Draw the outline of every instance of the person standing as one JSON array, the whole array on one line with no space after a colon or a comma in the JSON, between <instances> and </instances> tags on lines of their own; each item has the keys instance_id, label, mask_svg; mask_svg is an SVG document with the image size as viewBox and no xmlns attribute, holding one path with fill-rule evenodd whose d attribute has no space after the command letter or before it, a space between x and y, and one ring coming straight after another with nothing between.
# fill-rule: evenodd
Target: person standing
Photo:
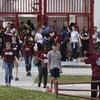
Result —
<instances>
[{"instance_id":1,"label":"person standing","mask_svg":"<svg viewBox=\"0 0 100 100\"><path fill-rule=\"evenodd\" d=\"M75 26L72 26L71 37L70 39L71 43L72 55L73 62L75 62L77 57L77 53L78 43L80 39L78 32L77 30L76 32Z\"/></svg>"},{"instance_id":2,"label":"person standing","mask_svg":"<svg viewBox=\"0 0 100 100\"><path fill-rule=\"evenodd\" d=\"M86 59L82 59L79 61L84 62L87 64L91 64L92 66L91 70L92 68L92 79L90 80L95 81L100 81L100 46L98 45L99 46L96 45L94 49L94 54L88 55L90 56ZM99 82L94 82L96 83L91 83L91 89L94 90L98 90L98 86L100 91L100 84ZM91 91L91 97L93 98L97 98L97 92L95 91ZM99 93L98 99L99 98L98 100L100 99L100 92ZM93 100L95 99L90 99Z\"/></svg>"},{"instance_id":3,"label":"person standing","mask_svg":"<svg viewBox=\"0 0 100 100\"><path fill-rule=\"evenodd\" d=\"M97 39L98 33L97 26L94 26L93 33L93 38L92 36L93 40L93 47L95 47Z\"/></svg>"},{"instance_id":4,"label":"person standing","mask_svg":"<svg viewBox=\"0 0 100 100\"><path fill-rule=\"evenodd\" d=\"M9 42L6 43L6 48L4 49L2 53L3 61L2 68L4 69L5 67L5 82L6 86L11 85L11 84L12 70L14 66L13 62L14 60L15 59L18 65L18 60L16 56L15 52L11 47L11 43Z\"/></svg>"},{"instance_id":5,"label":"person standing","mask_svg":"<svg viewBox=\"0 0 100 100\"><path fill-rule=\"evenodd\" d=\"M56 78L60 77L60 72L62 72L61 61L61 54L58 50L57 52L57 45L58 44L54 43L52 45L52 50L48 52L47 59L48 57L48 71L51 75L51 81L50 85L51 83L50 89L50 93L52 91L53 85L56 80L59 80ZM55 87L54 88L55 90Z\"/></svg>"},{"instance_id":6,"label":"person standing","mask_svg":"<svg viewBox=\"0 0 100 100\"><path fill-rule=\"evenodd\" d=\"M86 56L87 50L88 52L89 42L89 33L86 27L83 27L83 31L80 33L80 37L82 45L82 57Z\"/></svg>"},{"instance_id":7,"label":"person standing","mask_svg":"<svg viewBox=\"0 0 100 100\"><path fill-rule=\"evenodd\" d=\"M51 26L50 29L49 33L50 37L49 41L50 45L51 50L50 48L51 51L52 48L52 43L54 43L56 39L57 35L57 34L54 29L55 28Z\"/></svg>"}]
</instances>

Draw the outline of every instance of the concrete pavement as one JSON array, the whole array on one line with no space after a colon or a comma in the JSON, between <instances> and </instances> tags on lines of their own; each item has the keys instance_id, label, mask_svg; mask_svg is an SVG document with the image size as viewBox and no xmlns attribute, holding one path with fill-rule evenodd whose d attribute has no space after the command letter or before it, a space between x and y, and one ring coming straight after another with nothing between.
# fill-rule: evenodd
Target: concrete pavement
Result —
<instances>
[{"instance_id":1,"label":"concrete pavement","mask_svg":"<svg viewBox=\"0 0 100 100\"><path fill-rule=\"evenodd\" d=\"M43 88L43 83L40 89L37 84L34 83L35 78L38 76L38 71L37 67L35 67L32 63L32 69L31 73L32 71L32 75L31 77L27 77L26 74L25 66L24 61L22 62L20 62L19 67L20 65L19 70L19 81L15 81L14 78L11 83L12 86L21 88L33 90L37 90L45 92L47 90ZM84 63L76 62L77 65L78 64L79 64L83 66L83 65L87 67L88 68L78 68L79 66L78 67L76 66L71 66L71 68L66 66L66 65L70 66L67 64L74 65L75 63L69 62L62 62L63 69L63 73L60 75L91 75L91 70L90 65L85 65ZM89 88L90 90L90 85L69 85L71 86L67 85L69 86L64 85L66 86L61 87L63 86L59 86L62 88L71 88L69 89L74 88L78 88L80 89L85 87L87 89ZM5 85L4 74L4 69L3 69L0 67L0 81L0 85ZM88 94L83 92L81 93L78 92L78 94L82 95L82 94L86 95ZM77 92L68 92L66 93L70 93L74 94L73 93L77 94ZM13 75L15 79L15 72L13 69ZM2 65L0 60L0 66L1 66ZM67 92L62 92L65 93ZM49 83L48 85L50 85ZM88 95L90 95L89 93Z\"/></svg>"},{"instance_id":2,"label":"concrete pavement","mask_svg":"<svg viewBox=\"0 0 100 100\"><path fill-rule=\"evenodd\" d=\"M13 79L11 83L12 86L26 89L37 90L44 91L45 93L46 89L43 88L43 83L41 87L42 88L38 88L37 84L34 83L35 78L38 76L38 71L37 67L33 67L32 70L32 76L31 77L27 77L26 75L26 71L24 67L19 67L19 81L16 81ZM91 68L63 68L63 72L62 75L91 75ZM0 85L5 85L4 75L4 71L0 66ZM78 86L76 85L71 85L70 88L75 88ZM14 79L15 77L15 73L13 69L13 77ZM81 88L84 86L80 85L77 87ZM62 88L68 87L69 89L69 86L65 86Z\"/></svg>"}]
</instances>

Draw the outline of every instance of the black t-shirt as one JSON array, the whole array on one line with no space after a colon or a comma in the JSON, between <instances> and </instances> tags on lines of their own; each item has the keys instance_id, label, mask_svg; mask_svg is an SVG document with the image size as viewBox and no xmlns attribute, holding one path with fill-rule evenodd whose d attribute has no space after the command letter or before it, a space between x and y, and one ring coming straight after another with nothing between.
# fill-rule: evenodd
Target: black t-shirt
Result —
<instances>
[{"instance_id":1,"label":"black t-shirt","mask_svg":"<svg viewBox=\"0 0 100 100\"><path fill-rule=\"evenodd\" d=\"M0 32L0 44L3 44L3 39L4 35L3 32Z\"/></svg>"},{"instance_id":2,"label":"black t-shirt","mask_svg":"<svg viewBox=\"0 0 100 100\"><path fill-rule=\"evenodd\" d=\"M20 58L19 57L19 52L21 49L20 45L18 44L20 43L12 43L11 46L13 49L13 51L14 49L16 53L16 57Z\"/></svg>"}]
</instances>

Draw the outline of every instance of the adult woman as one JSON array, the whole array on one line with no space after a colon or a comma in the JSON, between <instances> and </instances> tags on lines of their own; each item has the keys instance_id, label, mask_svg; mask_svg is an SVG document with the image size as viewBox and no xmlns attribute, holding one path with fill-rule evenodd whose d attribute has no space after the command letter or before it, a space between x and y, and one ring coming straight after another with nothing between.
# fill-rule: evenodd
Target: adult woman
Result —
<instances>
[{"instance_id":1,"label":"adult woman","mask_svg":"<svg viewBox=\"0 0 100 100\"><path fill-rule=\"evenodd\" d=\"M38 67L39 75L39 80L38 87L42 86L41 85L41 81L43 76L44 76L44 86L42 87L46 88L47 82L47 72L48 74L47 69L47 60L48 62L47 57L47 52L48 54L46 45L43 46L43 51L38 52L37 57L37 59L41 61L41 63Z\"/></svg>"},{"instance_id":2,"label":"adult woman","mask_svg":"<svg viewBox=\"0 0 100 100\"><path fill-rule=\"evenodd\" d=\"M83 31L81 32L80 37L82 45L82 57L84 57L88 50L89 44L89 33L86 27L83 27Z\"/></svg>"},{"instance_id":3,"label":"adult woman","mask_svg":"<svg viewBox=\"0 0 100 100\"><path fill-rule=\"evenodd\" d=\"M9 42L6 43L6 48L3 50L2 55L3 59L3 63L2 68L5 68L5 82L7 86L10 85L11 85L11 84L12 70L14 66L13 63L14 58L18 64L18 60L16 56L15 57L15 52L11 47L11 43Z\"/></svg>"}]
</instances>

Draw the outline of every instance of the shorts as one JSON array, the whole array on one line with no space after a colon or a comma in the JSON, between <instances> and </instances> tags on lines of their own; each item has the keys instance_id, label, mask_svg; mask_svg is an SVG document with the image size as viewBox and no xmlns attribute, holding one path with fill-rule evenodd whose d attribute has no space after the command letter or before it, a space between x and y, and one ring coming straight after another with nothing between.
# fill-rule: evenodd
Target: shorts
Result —
<instances>
[{"instance_id":1,"label":"shorts","mask_svg":"<svg viewBox=\"0 0 100 100\"><path fill-rule=\"evenodd\" d=\"M14 68L18 68L18 64L16 60L14 60Z\"/></svg>"},{"instance_id":2,"label":"shorts","mask_svg":"<svg viewBox=\"0 0 100 100\"><path fill-rule=\"evenodd\" d=\"M69 52L72 51L71 48L71 43L69 42L67 42L67 49Z\"/></svg>"},{"instance_id":3,"label":"shorts","mask_svg":"<svg viewBox=\"0 0 100 100\"><path fill-rule=\"evenodd\" d=\"M52 69L50 70L51 76L52 77L56 78L59 77L60 77L60 70L57 68Z\"/></svg>"}]
</instances>

